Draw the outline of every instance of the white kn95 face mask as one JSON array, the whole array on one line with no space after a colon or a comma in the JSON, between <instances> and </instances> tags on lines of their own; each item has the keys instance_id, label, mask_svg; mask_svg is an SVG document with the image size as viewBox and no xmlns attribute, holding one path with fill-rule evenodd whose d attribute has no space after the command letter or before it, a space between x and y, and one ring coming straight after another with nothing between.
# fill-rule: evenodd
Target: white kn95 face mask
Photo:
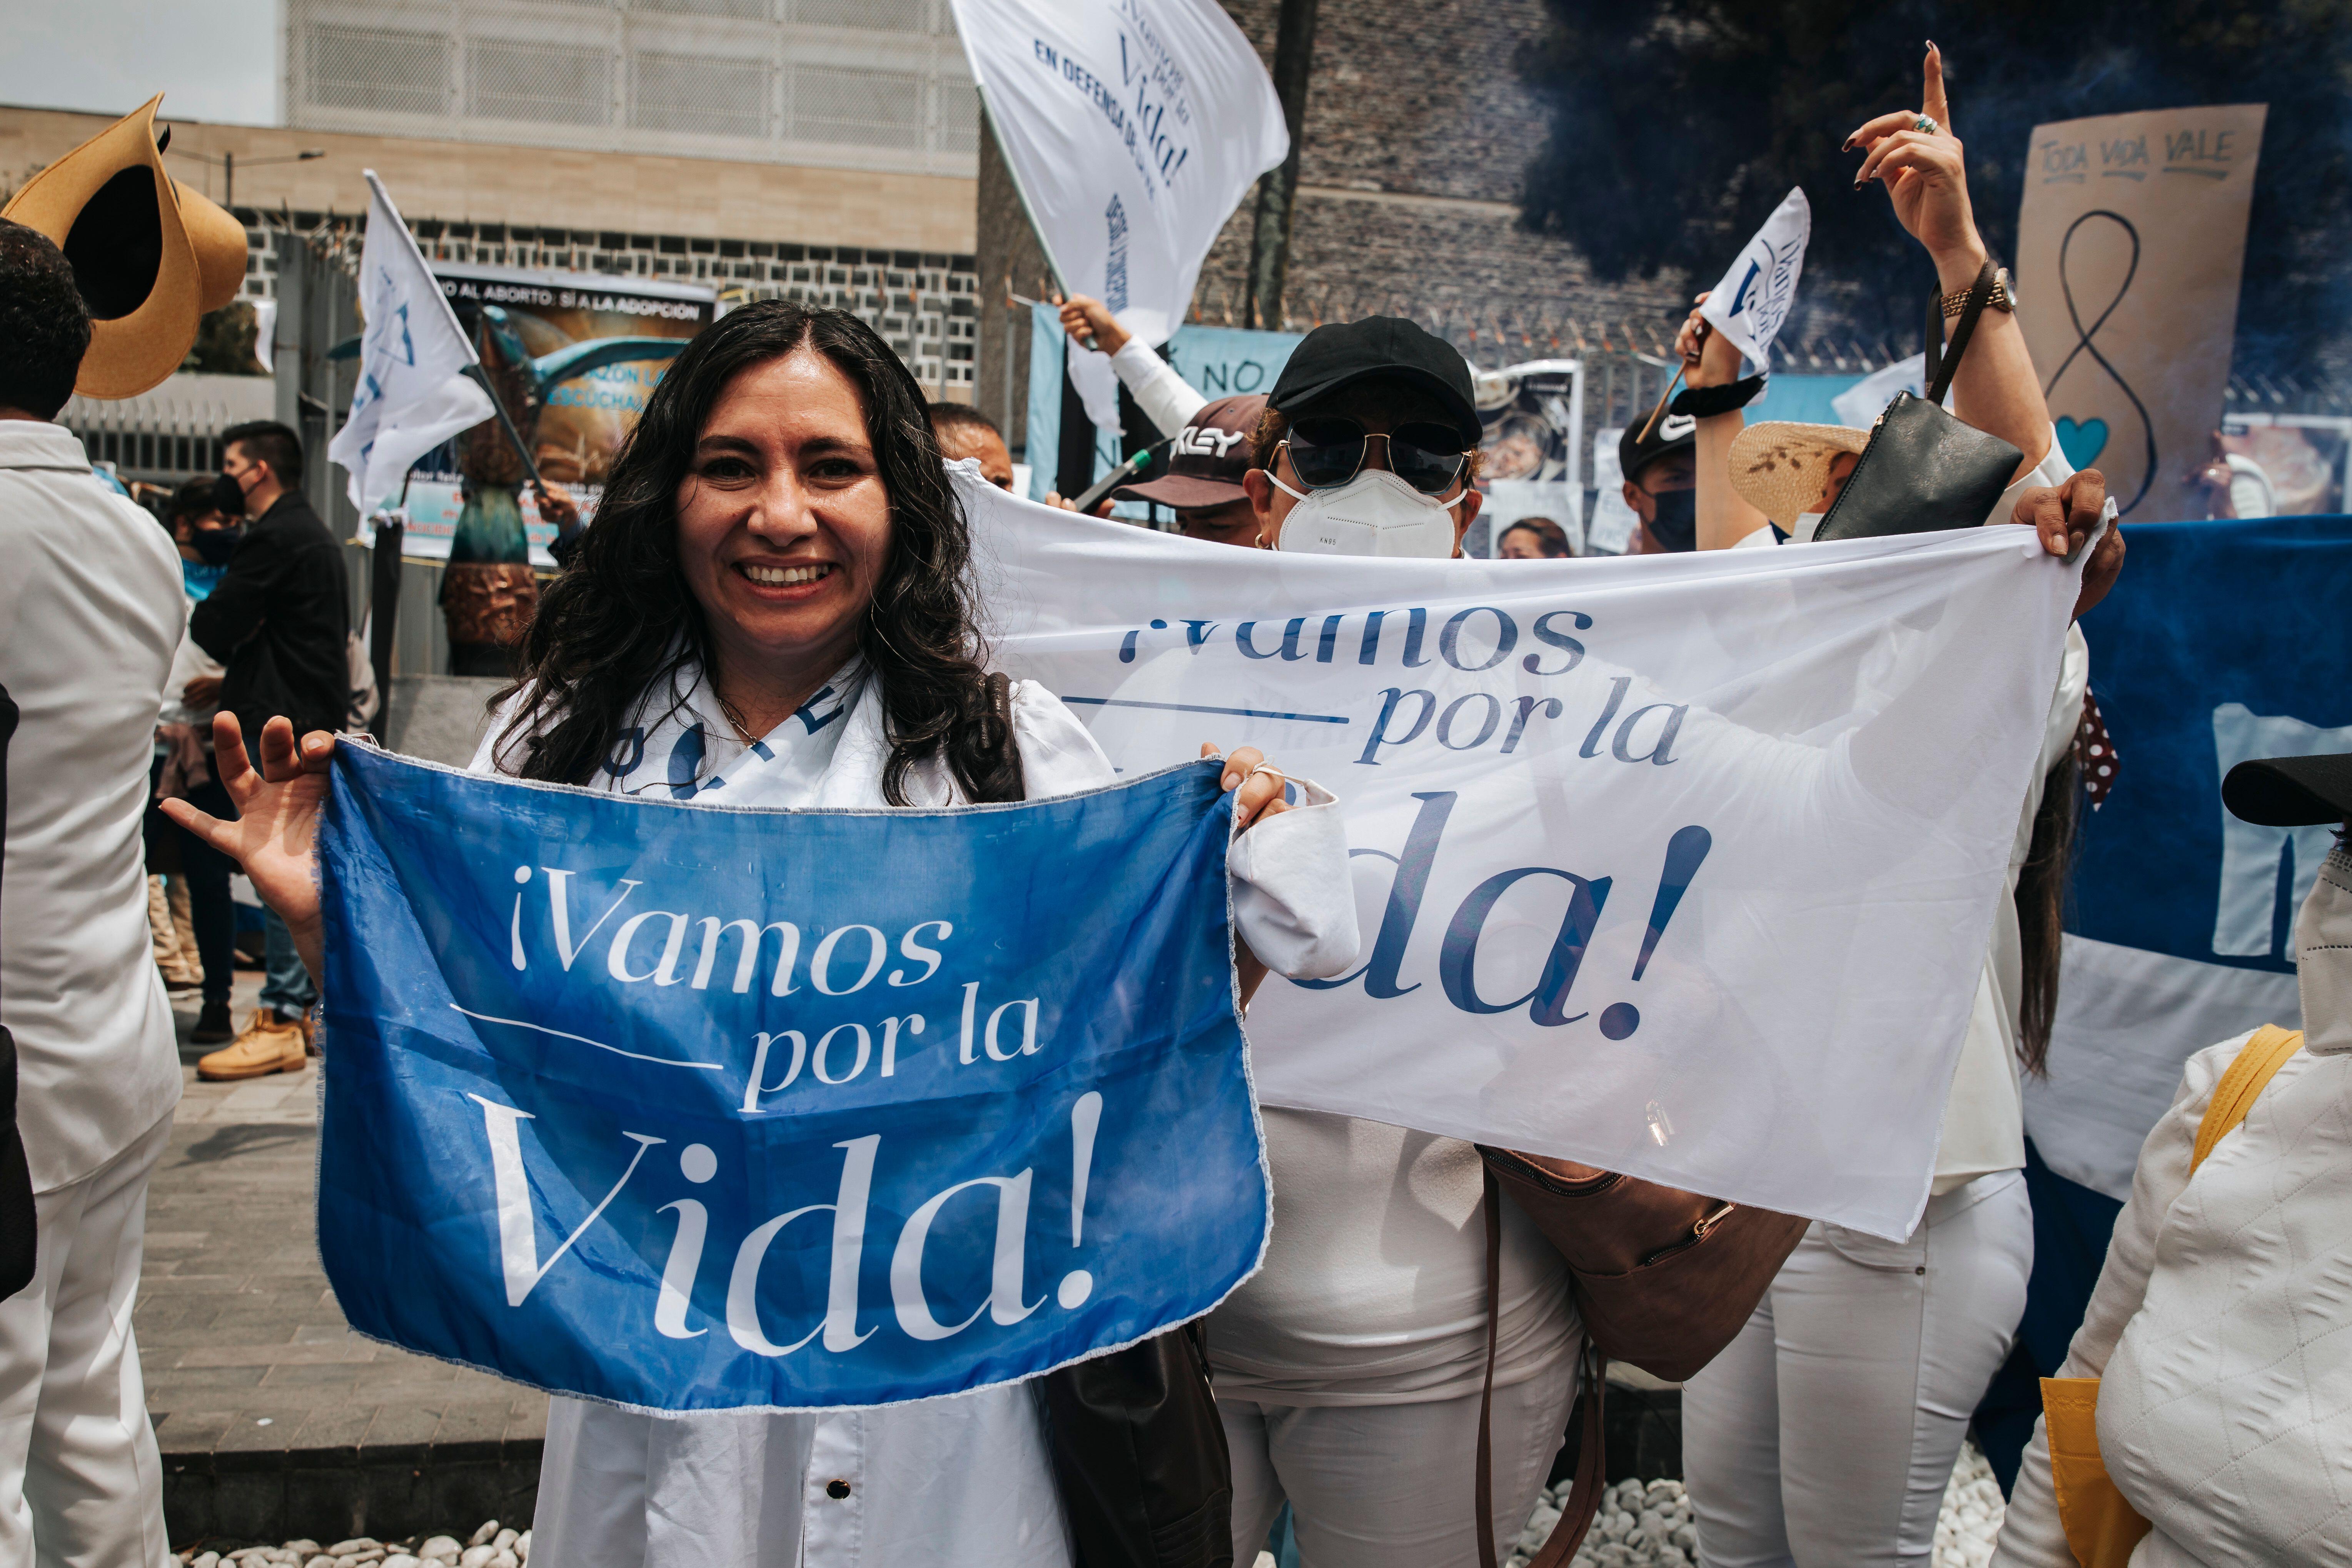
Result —
<instances>
[{"instance_id":1,"label":"white kn95 face mask","mask_svg":"<svg viewBox=\"0 0 2352 1568\"><path fill-rule=\"evenodd\" d=\"M1463 498L1447 504L1423 494L1386 469L1365 468L1344 484L1303 493L1270 474L1274 483L1297 502L1282 521L1276 547L1283 551L1339 555L1441 559L1452 557L1456 544L1454 509Z\"/></svg>"}]
</instances>

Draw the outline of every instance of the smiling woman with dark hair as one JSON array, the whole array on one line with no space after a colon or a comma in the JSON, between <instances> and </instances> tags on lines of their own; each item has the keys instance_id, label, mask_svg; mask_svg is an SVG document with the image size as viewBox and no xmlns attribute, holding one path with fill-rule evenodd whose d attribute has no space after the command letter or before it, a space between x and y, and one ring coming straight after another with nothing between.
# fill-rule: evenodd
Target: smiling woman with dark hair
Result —
<instances>
[{"instance_id":1,"label":"smiling woman with dark hair","mask_svg":"<svg viewBox=\"0 0 2352 1568\"><path fill-rule=\"evenodd\" d=\"M730 313L686 348L656 388L570 566L547 593L476 771L731 805L877 808L1033 799L1112 784L1115 772L1085 728L1044 688L991 674L975 628L966 525L914 381L871 330L848 314L769 301ZM771 1563L852 1568L924 1560L982 1568L1108 1568L1131 1560L1207 1568L1210 1556L1122 1552L1133 1523L1223 1547L1230 1493L1224 1454L1195 1341L1181 1330L1021 1384L872 1410L656 1415L558 1397L549 1414L534 1551L566 1568ZM1226 759L1237 834L1230 857L1244 997L1266 971L1328 977L1352 962L1357 940L1343 836L1328 794L1301 784L1303 809L1286 805L1283 778L1246 748ZM261 895L289 921L315 972L322 943L311 847L331 740L272 719L261 740L267 783L249 769L234 719L223 720L217 752L241 820L224 824L174 803L174 816L241 860ZM1092 1467L1117 1448L1121 1482Z\"/></svg>"}]
</instances>

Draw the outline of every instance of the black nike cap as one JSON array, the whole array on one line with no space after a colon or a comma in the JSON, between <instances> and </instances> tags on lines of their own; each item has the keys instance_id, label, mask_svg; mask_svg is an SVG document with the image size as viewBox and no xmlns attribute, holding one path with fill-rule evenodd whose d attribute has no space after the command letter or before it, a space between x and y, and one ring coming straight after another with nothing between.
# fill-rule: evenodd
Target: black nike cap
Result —
<instances>
[{"instance_id":1,"label":"black nike cap","mask_svg":"<svg viewBox=\"0 0 2352 1568\"><path fill-rule=\"evenodd\" d=\"M1269 396L1271 407L1286 416L1358 382L1377 377L1405 382L1428 391L1444 405L1466 449L1478 446L1484 431L1476 411L1470 366L1459 353L1408 319L1373 315L1353 322L1326 324L1308 332L1293 352Z\"/></svg>"}]
</instances>

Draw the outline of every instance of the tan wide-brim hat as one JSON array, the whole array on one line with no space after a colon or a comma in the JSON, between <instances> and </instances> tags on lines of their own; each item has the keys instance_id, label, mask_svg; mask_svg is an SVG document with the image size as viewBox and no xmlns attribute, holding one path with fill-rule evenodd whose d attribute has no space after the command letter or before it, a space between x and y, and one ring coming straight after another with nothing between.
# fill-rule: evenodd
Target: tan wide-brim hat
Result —
<instances>
[{"instance_id":1,"label":"tan wide-brim hat","mask_svg":"<svg viewBox=\"0 0 2352 1568\"><path fill-rule=\"evenodd\" d=\"M234 300L246 273L247 247L244 227L226 211L166 174L156 142L154 121L162 94L51 164L18 191L0 216L41 232L65 252L93 319L93 340L79 367L76 393L109 400L132 396L160 384L180 365L194 342L201 315Z\"/></svg>"},{"instance_id":2,"label":"tan wide-brim hat","mask_svg":"<svg viewBox=\"0 0 2352 1568\"><path fill-rule=\"evenodd\" d=\"M1800 515L1815 508L1828 481L1832 463L1839 454L1860 454L1866 447L1870 432L1840 426L1784 422L1766 422L1747 427L1732 441L1728 458L1733 489L1784 531L1792 530Z\"/></svg>"}]
</instances>

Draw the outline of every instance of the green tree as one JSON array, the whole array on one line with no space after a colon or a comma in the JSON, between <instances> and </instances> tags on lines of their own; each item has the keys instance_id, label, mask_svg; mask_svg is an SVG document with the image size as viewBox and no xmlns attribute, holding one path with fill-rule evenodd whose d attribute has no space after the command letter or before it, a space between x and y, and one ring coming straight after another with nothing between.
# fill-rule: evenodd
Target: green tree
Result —
<instances>
[{"instance_id":1,"label":"green tree","mask_svg":"<svg viewBox=\"0 0 2352 1568\"><path fill-rule=\"evenodd\" d=\"M2352 0L1664 0L1641 6L1612 0L1549 0L1550 27L1523 61L1523 75L1549 108L1550 134L1527 171L1524 223L1572 242L1605 279L1682 269L1705 285L1792 184L1805 188L1815 214L1805 281L1811 310L1832 300L1840 313L1902 345L1916 343L1932 270L1893 217L1882 186L1851 189L1861 154L1840 151L1848 132L1875 113L1917 106L1925 39L1943 48L1955 131L1966 145L1977 222L1997 258L2011 257L2030 132L2036 123L2131 110L2234 101L2269 104L2250 225L2235 366L2242 374L2308 371L2321 346L2340 338L2352 293Z\"/></svg>"}]
</instances>

